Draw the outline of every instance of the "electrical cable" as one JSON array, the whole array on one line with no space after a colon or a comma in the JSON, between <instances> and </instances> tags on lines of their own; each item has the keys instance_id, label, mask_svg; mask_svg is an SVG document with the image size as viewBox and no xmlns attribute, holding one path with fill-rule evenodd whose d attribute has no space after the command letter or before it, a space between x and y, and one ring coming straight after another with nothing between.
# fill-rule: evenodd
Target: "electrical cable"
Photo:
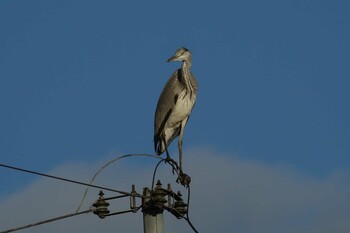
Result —
<instances>
[{"instance_id":1,"label":"electrical cable","mask_svg":"<svg viewBox=\"0 0 350 233\"><path fill-rule=\"evenodd\" d=\"M12 166L3 164L0 164L1 167L3 167L11 169L20 171L37 175L49 178L63 181L67 182L81 185L91 187L105 190L122 194L127 194L125 195L133 196L133 194L126 192L109 188L101 186L89 184L87 183L74 180L60 177L46 174L33 171L25 169Z\"/></svg>"},{"instance_id":2,"label":"electrical cable","mask_svg":"<svg viewBox=\"0 0 350 233\"><path fill-rule=\"evenodd\" d=\"M168 163L172 168L174 173L175 170L178 176L179 175L176 162L171 160L169 161L160 157L154 155L146 154L126 154L113 159L100 168L94 175L90 182L86 183L56 176L46 174L33 171L4 164L0 164L0 166L11 169L33 174L50 178L72 183L87 186L80 204L78 208L74 214L69 214L51 219L28 225L16 228L15 228L0 232L1 233L7 233L39 225L51 222L70 217L93 211L93 209L88 210L80 212L79 211L86 197L89 187L97 188L105 190L119 193L127 196L131 196L144 197L138 194L134 194L122 191L104 187L95 185L92 185L92 183L95 179L102 171L104 169L111 164L121 159L134 156L143 156L155 158L160 159L155 168L153 172L152 181L152 189L153 191L156 173L159 167L162 162ZM190 185L188 184L187 210L186 217L181 217L186 220L194 232L199 233L198 232L192 223L189 217L190 193ZM126 211L127 213L132 211ZM137 210L141 208L140 206Z\"/></svg>"},{"instance_id":3,"label":"electrical cable","mask_svg":"<svg viewBox=\"0 0 350 233\"><path fill-rule=\"evenodd\" d=\"M117 215L121 214L130 213L135 213L140 209L142 208L142 205L138 207L137 208L124 211L117 212L104 215L106 217Z\"/></svg>"},{"instance_id":4,"label":"electrical cable","mask_svg":"<svg viewBox=\"0 0 350 233\"><path fill-rule=\"evenodd\" d=\"M153 170L152 182L151 189L152 191L154 187L154 183L157 170L159 166L164 160L160 160L162 161L159 161L155 167L154 172Z\"/></svg>"},{"instance_id":5,"label":"electrical cable","mask_svg":"<svg viewBox=\"0 0 350 233\"><path fill-rule=\"evenodd\" d=\"M199 233L197 229L194 226L191 221L189 217L189 213L190 201L190 194L191 196L190 189L190 185L188 185L188 191L187 206L187 210L186 217L183 218L188 222L188 223L192 229L195 233Z\"/></svg>"},{"instance_id":6,"label":"electrical cable","mask_svg":"<svg viewBox=\"0 0 350 233\"><path fill-rule=\"evenodd\" d=\"M17 231L25 229L36 226L59 220L75 216L83 214L92 212L94 209L92 208L90 209L76 213L69 214L58 217L53 218L42 221L36 223L30 224L23 226L2 231L0 233L8 233Z\"/></svg>"}]
</instances>

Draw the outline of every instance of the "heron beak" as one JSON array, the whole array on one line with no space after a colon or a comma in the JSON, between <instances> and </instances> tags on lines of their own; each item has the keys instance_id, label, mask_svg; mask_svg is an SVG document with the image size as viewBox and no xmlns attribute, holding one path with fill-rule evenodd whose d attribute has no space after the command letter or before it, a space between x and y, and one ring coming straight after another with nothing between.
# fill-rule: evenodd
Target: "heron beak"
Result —
<instances>
[{"instance_id":1,"label":"heron beak","mask_svg":"<svg viewBox=\"0 0 350 233\"><path fill-rule=\"evenodd\" d=\"M166 61L169 62L176 61L178 59L176 58L178 57L174 56L170 58Z\"/></svg>"}]
</instances>

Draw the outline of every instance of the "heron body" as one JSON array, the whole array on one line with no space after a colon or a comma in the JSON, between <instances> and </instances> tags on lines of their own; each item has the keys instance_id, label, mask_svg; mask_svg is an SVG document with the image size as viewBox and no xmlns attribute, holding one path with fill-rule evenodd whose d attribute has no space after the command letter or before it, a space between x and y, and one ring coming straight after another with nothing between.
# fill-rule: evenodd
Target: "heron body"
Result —
<instances>
[{"instance_id":1,"label":"heron body","mask_svg":"<svg viewBox=\"0 0 350 233\"><path fill-rule=\"evenodd\" d=\"M154 145L156 153L160 155L165 152L167 153L167 157L170 157L167 149L170 144L175 138L179 136L178 146L179 148L180 170L182 166L182 138L185 126L190 116L192 110L195 104L197 93L197 82L190 70L191 64L191 54L189 50L185 48L181 48L177 50L175 55L167 61L182 61L182 65L180 69L176 70L167 82L159 98L155 114L154 131Z\"/></svg>"}]
</instances>

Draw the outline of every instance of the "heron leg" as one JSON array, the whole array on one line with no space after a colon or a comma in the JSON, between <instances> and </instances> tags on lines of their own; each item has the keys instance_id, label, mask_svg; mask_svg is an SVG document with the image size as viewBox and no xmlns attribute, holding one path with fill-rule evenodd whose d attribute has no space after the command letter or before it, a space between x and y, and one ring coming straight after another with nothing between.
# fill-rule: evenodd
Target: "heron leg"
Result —
<instances>
[{"instance_id":1,"label":"heron leg","mask_svg":"<svg viewBox=\"0 0 350 233\"><path fill-rule=\"evenodd\" d=\"M177 172L181 171L178 165L175 160L173 160L170 156L166 143L165 137L162 137L161 139L164 144L164 146L166 154L165 163L167 163L171 165L172 167L172 172L174 175L175 169Z\"/></svg>"},{"instance_id":2,"label":"heron leg","mask_svg":"<svg viewBox=\"0 0 350 233\"><path fill-rule=\"evenodd\" d=\"M188 116L183 122L182 120L180 131L178 143L179 155L179 162L180 170L182 173L182 139L184 131L184 129L188 119Z\"/></svg>"},{"instance_id":3,"label":"heron leg","mask_svg":"<svg viewBox=\"0 0 350 233\"><path fill-rule=\"evenodd\" d=\"M163 137L162 140L163 141L166 154L166 156L165 161L168 162L173 162L173 159L171 158L166 144L165 137Z\"/></svg>"},{"instance_id":4,"label":"heron leg","mask_svg":"<svg viewBox=\"0 0 350 233\"><path fill-rule=\"evenodd\" d=\"M166 161L168 161L172 160L169 154L168 149L169 148L165 147L166 155Z\"/></svg>"},{"instance_id":5,"label":"heron leg","mask_svg":"<svg viewBox=\"0 0 350 233\"><path fill-rule=\"evenodd\" d=\"M163 139L165 150L166 154L165 163L174 164L174 162L176 166L177 166L176 162L171 158L169 153L168 150L167 145L166 147L165 139ZM174 167L172 164L173 169L172 170L173 175L174 173Z\"/></svg>"},{"instance_id":6,"label":"heron leg","mask_svg":"<svg viewBox=\"0 0 350 233\"><path fill-rule=\"evenodd\" d=\"M182 134L180 133L178 144L179 154L179 163L180 169L182 172Z\"/></svg>"},{"instance_id":7,"label":"heron leg","mask_svg":"<svg viewBox=\"0 0 350 233\"><path fill-rule=\"evenodd\" d=\"M165 139L165 138L164 134L161 138L161 139L164 144L164 146L166 154L166 161L172 160L171 159L171 158L169 154Z\"/></svg>"}]
</instances>

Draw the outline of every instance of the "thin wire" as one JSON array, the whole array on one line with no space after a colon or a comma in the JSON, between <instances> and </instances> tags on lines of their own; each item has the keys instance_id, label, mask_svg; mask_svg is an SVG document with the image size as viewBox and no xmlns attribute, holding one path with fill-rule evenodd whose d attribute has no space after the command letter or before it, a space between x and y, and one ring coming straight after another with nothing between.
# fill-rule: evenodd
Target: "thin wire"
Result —
<instances>
[{"instance_id":1,"label":"thin wire","mask_svg":"<svg viewBox=\"0 0 350 233\"><path fill-rule=\"evenodd\" d=\"M23 226L2 231L0 233L7 233L14 232L20 230L21 230L32 227L44 224L55 221L71 217L83 214L92 212L94 209L90 208L92 209L90 209L76 213L69 214L58 217L53 218L42 221L36 223L30 224Z\"/></svg>"},{"instance_id":2,"label":"thin wire","mask_svg":"<svg viewBox=\"0 0 350 233\"><path fill-rule=\"evenodd\" d=\"M199 233L199 232L194 226L188 217L184 217L184 218L190 226L195 233Z\"/></svg>"},{"instance_id":3,"label":"thin wire","mask_svg":"<svg viewBox=\"0 0 350 233\"><path fill-rule=\"evenodd\" d=\"M121 214L130 213L136 213L142 206L142 205L138 207L137 208L124 211L117 212L104 215L106 217L117 215Z\"/></svg>"},{"instance_id":4,"label":"thin wire","mask_svg":"<svg viewBox=\"0 0 350 233\"><path fill-rule=\"evenodd\" d=\"M190 204L190 196L191 194L190 189L190 185L188 185L188 190L187 194L188 192L187 199L187 213L186 214L188 219Z\"/></svg>"},{"instance_id":5,"label":"thin wire","mask_svg":"<svg viewBox=\"0 0 350 233\"><path fill-rule=\"evenodd\" d=\"M159 161L156 166L153 172L152 182L151 189L152 191L154 187L154 183L157 170L159 166L164 160L164 159L160 161Z\"/></svg>"},{"instance_id":6,"label":"thin wire","mask_svg":"<svg viewBox=\"0 0 350 233\"><path fill-rule=\"evenodd\" d=\"M147 154L125 154L127 155L118 156L118 157L111 160L104 165L96 172L91 180L90 180L89 184L91 185L94 181L97 176L108 166L113 163L117 161L128 157L137 156L143 156L155 158L163 160L161 157L153 155ZM83 204L87 195L89 188L88 186L85 190L84 194L80 203L76 211L77 212L79 211Z\"/></svg>"},{"instance_id":7,"label":"thin wire","mask_svg":"<svg viewBox=\"0 0 350 233\"><path fill-rule=\"evenodd\" d=\"M115 192L122 194L125 194L130 196L134 196L133 194L123 191L113 189L101 186L89 184L87 183L74 180L60 177L46 174L33 171L25 169L7 165L3 164L0 164L1 167L5 167L11 169L20 171L37 175L63 181L67 182L81 185L91 187L105 190Z\"/></svg>"},{"instance_id":8,"label":"thin wire","mask_svg":"<svg viewBox=\"0 0 350 233\"><path fill-rule=\"evenodd\" d=\"M191 196L190 189L190 185L188 185L188 191L187 206L187 210L186 217L183 218L188 222L188 223L193 230L194 232L199 233L197 229L194 226L191 221L189 217L189 213L190 201L190 194Z\"/></svg>"}]
</instances>

